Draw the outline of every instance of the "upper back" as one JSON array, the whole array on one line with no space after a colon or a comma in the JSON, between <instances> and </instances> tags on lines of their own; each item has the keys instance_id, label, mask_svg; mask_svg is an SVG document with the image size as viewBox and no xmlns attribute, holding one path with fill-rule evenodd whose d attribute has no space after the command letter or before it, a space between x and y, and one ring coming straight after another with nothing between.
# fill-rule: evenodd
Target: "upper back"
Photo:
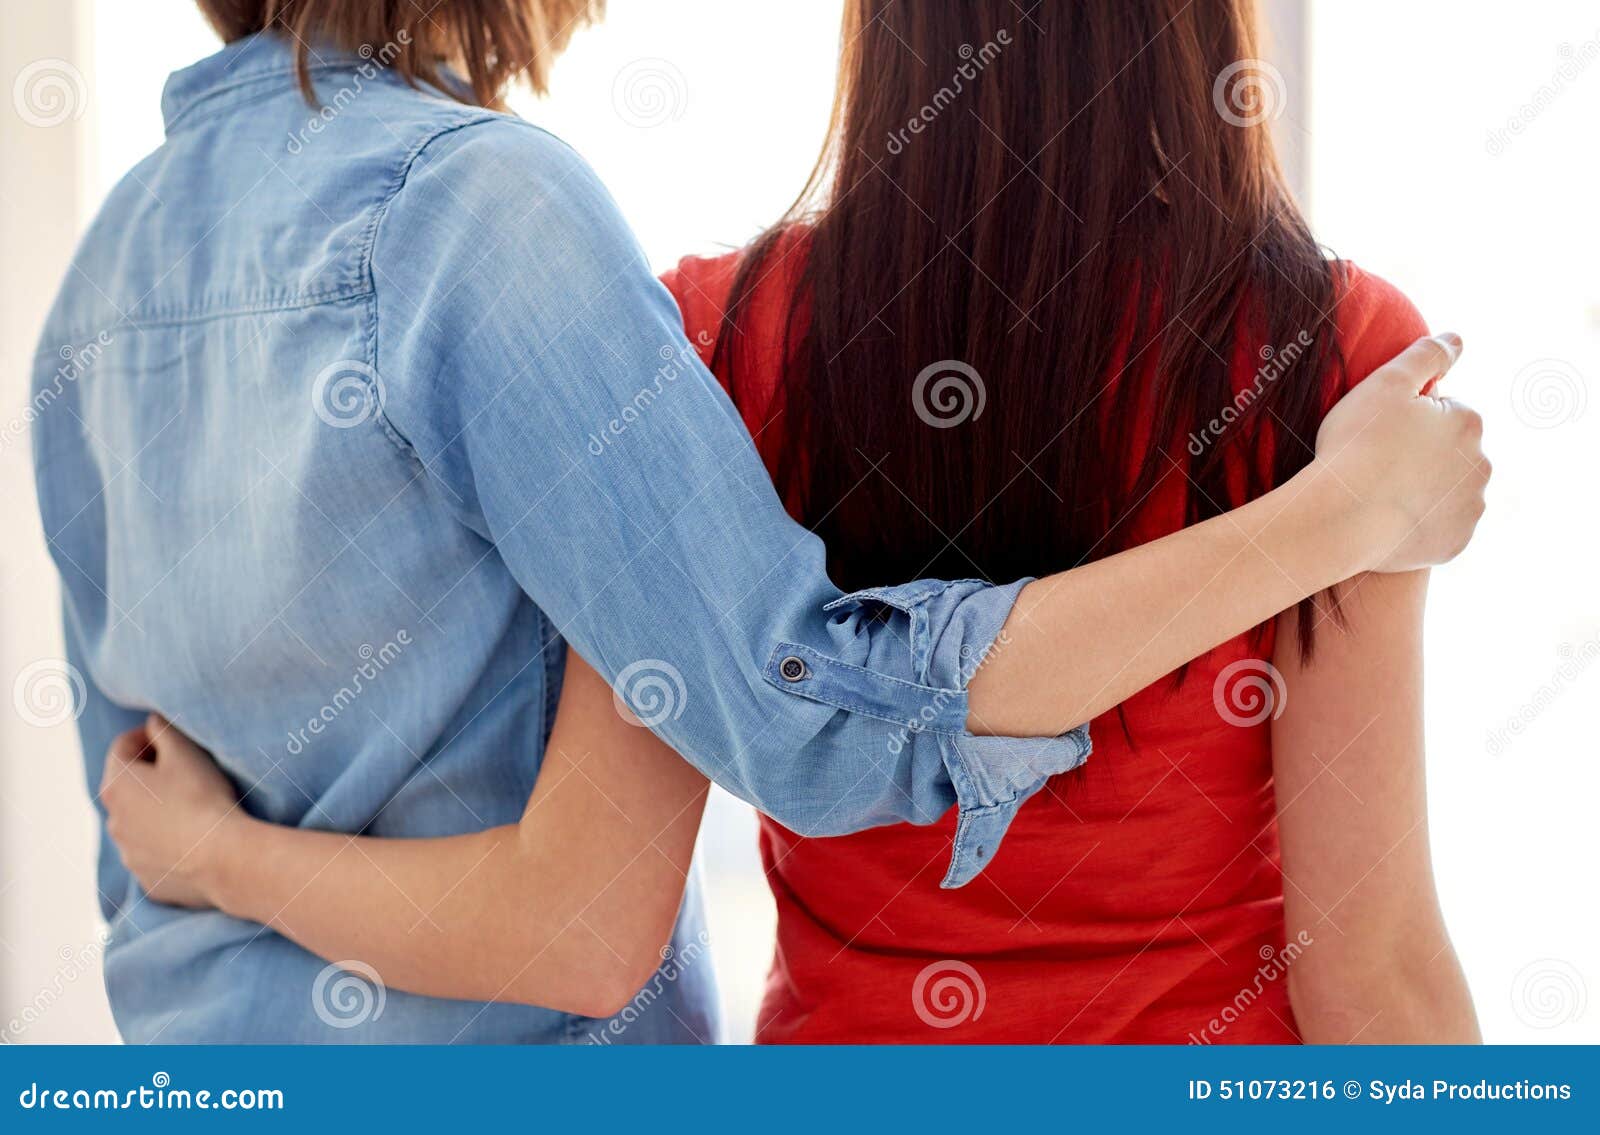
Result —
<instances>
[{"instance_id":1,"label":"upper back","mask_svg":"<svg viewBox=\"0 0 1600 1135\"><path fill-rule=\"evenodd\" d=\"M62 577L74 663L116 704L161 710L218 753L270 817L361 827L442 731L493 650L492 628L484 641L435 635L445 601L487 604L486 628L512 616L520 593L495 567L475 534L450 523L377 412L384 393L374 360L375 233L421 147L444 133L500 116L410 89L372 60L317 51L311 75L326 109L313 110L294 85L292 52L271 35L245 39L170 78L162 101L168 139L115 187L80 244L47 322L34 362L34 454L44 527ZM346 712L353 694L380 683L406 710L373 733L377 694L362 694L367 710ZM430 528L429 559L402 554L396 534ZM365 753L389 767L357 785L340 774ZM395 806L383 818L405 824L406 809ZM408 684L431 696L407 700ZM449 589L471 573L475 587Z\"/></svg>"},{"instance_id":2,"label":"upper back","mask_svg":"<svg viewBox=\"0 0 1600 1135\"><path fill-rule=\"evenodd\" d=\"M763 1015L762 1039L828 1043L871 1036L915 1042L926 1038L933 998L919 1010L916 990L933 979L968 980L949 958L972 967L986 987L987 1016L964 1018L961 1039L978 1042L1177 1042L1257 980L1256 969L1283 947L1270 739L1273 634L1270 624L1260 635L1239 635L1194 661L1182 675L1159 680L1090 725L1095 751L1084 768L1057 778L1022 809L979 885L956 893L939 890L938 857L956 833L954 816L927 827L899 825L834 839L808 839L764 821L763 848L778 904L780 949ZM738 330L747 357L768 362L739 372L732 391L770 466L784 457L784 336L791 288L802 275L794 255L762 285ZM1328 404L1423 332L1417 310L1390 284L1343 263L1339 303L1330 317L1345 362L1324 393ZM686 260L664 277L709 365L726 362L714 349L738 263L736 255ZM1282 982L1276 982L1232 1037L1265 1043L1295 1040ZM1155 539L1184 526L1183 480L1179 475L1150 495L1134 526L1141 540ZM1279 378L1256 350L1236 354L1230 374L1236 391ZM912 367L903 375L878 376L885 398L907 398ZM1108 459L1131 464L1142 455L1113 453Z\"/></svg>"},{"instance_id":3,"label":"upper back","mask_svg":"<svg viewBox=\"0 0 1600 1135\"><path fill-rule=\"evenodd\" d=\"M109 195L82 242L60 300L46 325L45 344L78 342L105 328L157 325L283 310L362 295L372 289L369 259L377 212L395 190L416 150L442 131L493 116L435 94L421 97L372 58L321 50L309 70L323 109L310 106L292 82L293 55L281 41L265 34L238 41L216 55L171 76L162 98L167 141L126 175Z\"/></svg>"}]
</instances>

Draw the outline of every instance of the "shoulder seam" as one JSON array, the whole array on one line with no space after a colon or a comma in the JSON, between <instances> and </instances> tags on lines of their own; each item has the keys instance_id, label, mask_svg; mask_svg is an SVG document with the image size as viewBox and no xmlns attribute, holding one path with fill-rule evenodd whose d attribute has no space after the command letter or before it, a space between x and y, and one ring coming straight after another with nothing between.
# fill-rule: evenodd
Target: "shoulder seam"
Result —
<instances>
[{"instance_id":1,"label":"shoulder seam","mask_svg":"<svg viewBox=\"0 0 1600 1135\"><path fill-rule=\"evenodd\" d=\"M475 111L466 108L457 118L421 138L402 156L388 190L374 210L363 236L359 271L367 282L366 293L368 313L367 344L367 361L374 374L379 374L378 345L379 339L377 290L373 259L378 231L392 203L407 183L416 161L435 141L475 125L502 120L502 116L486 111ZM412 443L390 418L381 397L374 401L377 408L374 418L386 436L404 455L421 460ZM507 117L506 121L521 121Z\"/></svg>"}]
</instances>

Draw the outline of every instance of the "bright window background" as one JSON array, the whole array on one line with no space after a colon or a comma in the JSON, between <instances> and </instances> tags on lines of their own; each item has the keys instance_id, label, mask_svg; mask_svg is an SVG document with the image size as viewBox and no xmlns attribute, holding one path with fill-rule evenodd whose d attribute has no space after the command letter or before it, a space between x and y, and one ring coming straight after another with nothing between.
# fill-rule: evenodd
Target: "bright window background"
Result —
<instances>
[{"instance_id":1,"label":"bright window background","mask_svg":"<svg viewBox=\"0 0 1600 1135\"><path fill-rule=\"evenodd\" d=\"M1496 471L1489 511L1474 544L1458 562L1433 575L1427 636L1430 823L1442 899L1488 1038L1508 1042L1600 1040L1600 1006L1586 1004L1600 981L1600 910L1593 899L1600 849L1593 816L1600 776L1596 705L1600 702L1600 529L1596 508L1600 415L1593 385L1600 376L1600 232L1594 191L1600 176L1600 9L1590 0L1539 0L1509 8L1438 1L1339 0L1312 5L1309 142L1313 227L1333 250L1384 275L1412 297L1436 330L1459 329L1469 349L1447 384L1483 412Z\"/></svg>"},{"instance_id":2,"label":"bright window background","mask_svg":"<svg viewBox=\"0 0 1600 1135\"><path fill-rule=\"evenodd\" d=\"M1323 0L1309 5L1310 81L1296 84L1282 124L1308 158L1312 218L1326 243L1403 287L1437 326L1463 330L1471 351L1450 384L1486 413L1497 472L1490 515L1470 553L1435 579L1429 622L1430 825L1446 911L1492 1041L1600 1041L1600 1013L1586 1003L1600 972L1600 916L1595 905L1596 702L1600 692L1600 605L1595 580L1594 453L1600 452L1600 406L1586 406L1588 386L1600 373L1600 234L1592 195L1600 177L1600 17L1591 0L1546 0L1518 5L1513 20L1445 0ZM828 114L840 0L611 0L608 25L580 36L557 70L555 100L517 108L574 143L607 180L658 269L686 253L739 245L785 209L809 171ZM161 140L158 94L166 72L214 50L214 40L187 0L81 0L91 19L73 58L88 79L90 144L79 225L118 175ZM59 981L58 949L93 938L91 884L85 873L87 812L76 779L17 777L7 814L73 854L33 852L14 888L15 861L0 881L0 988L22 1000ZM701 841L730 1040L747 1040L771 952L772 908L755 855L750 811L725 796L715 799ZM73 981L31 1039L110 1040L102 995L95 981ZM38 911L40 890L83 897ZM1524 124L1496 144L1490 140L1514 119ZM58 737L49 759L74 759ZM18 11L0 5L0 25Z\"/></svg>"}]
</instances>

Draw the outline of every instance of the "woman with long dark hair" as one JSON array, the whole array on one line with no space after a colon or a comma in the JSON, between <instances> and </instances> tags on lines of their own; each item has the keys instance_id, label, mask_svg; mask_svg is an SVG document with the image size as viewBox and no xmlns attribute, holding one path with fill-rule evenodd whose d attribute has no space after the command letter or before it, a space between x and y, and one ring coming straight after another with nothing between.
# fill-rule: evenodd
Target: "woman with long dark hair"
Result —
<instances>
[{"instance_id":1,"label":"woman with long dark hair","mask_svg":"<svg viewBox=\"0 0 1600 1135\"><path fill-rule=\"evenodd\" d=\"M788 217L739 254L685 261L667 277L689 330L744 417L792 514L823 536L840 586L928 577L1010 579L1088 563L1296 489L1333 403L1426 331L1415 309L1383 280L1323 255L1282 180L1263 115L1253 112L1254 14L1246 0L1146 0L1021 6L1006 0L916 4L850 0L833 126L811 185ZM763 819L760 845L778 908L778 944L757 1038L768 1042L1396 1042L1476 1040L1476 1018L1439 909L1429 862L1423 775L1421 628L1426 572L1356 577L1247 630L1130 696L1094 721L1095 757L1025 805L981 878L958 892L939 887L957 819L813 839ZM688 860L705 781L647 734L618 724L605 683L583 669L572 673L530 816L616 841L659 869L598 880L581 907L517 909L462 872L442 868L428 841L376 842L268 826L232 811L233 788L162 721L123 746L120 769L150 743L164 772L158 809L129 791L113 809L137 875L157 894L265 922L324 956L365 958L392 984L438 996L551 999L522 978L562 957L580 974L595 955L648 956L666 938ZM636 759L596 796L585 763L593 752L627 749ZM571 1006L606 1016L625 1004L638 982L570 996ZM1112 610L1105 635L1133 664L1173 644L1117 640ZM1214 578L1173 602L1174 637L1191 605L1212 602ZM544 847L527 868L556 875L581 870ZM884 723L885 760L917 724ZM1021 736L1053 722L1020 716L993 731ZM479 862L518 852L484 834ZM385 903L379 876L406 897ZM1271 565L1292 583L1300 564Z\"/></svg>"}]
</instances>

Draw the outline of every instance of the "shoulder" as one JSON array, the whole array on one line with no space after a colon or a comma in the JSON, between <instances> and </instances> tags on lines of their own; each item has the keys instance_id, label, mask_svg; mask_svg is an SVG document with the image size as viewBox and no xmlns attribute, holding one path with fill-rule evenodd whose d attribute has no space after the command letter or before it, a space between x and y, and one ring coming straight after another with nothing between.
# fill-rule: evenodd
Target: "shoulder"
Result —
<instances>
[{"instance_id":1,"label":"shoulder","mask_svg":"<svg viewBox=\"0 0 1600 1135\"><path fill-rule=\"evenodd\" d=\"M770 362L769 355L780 351L794 294L801 282L807 233L801 225L780 233L766 248L763 261L756 269L749 300L742 314L739 345L742 355ZM726 316L735 282L756 245L713 256L686 256L659 277L678 304L687 334L709 367L719 337L730 328Z\"/></svg>"},{"instance_id":2,"label":"shoulder","mask_svg":"<svg viewBox=\"0 0 1600 1135\"><path fill-rule=\"evenodd\" d=\"M660 279L677 304L682 317L685 333L704 363L710 367L723 320L743 256L742 249L714 256L687 256L661 274Z\"/></svg>"},{"instance_id":3,"label":"shoulder","mask_svg":"<svg viewBox=\"0 0 1600 1135\"><path fill-rule=\"evenodd\" d=\"M1336 283L1335 326L1343 363L1341 392L1358 383L1417 339L1429 333L1428 325L1415 304L1395 285L1349 261L1337 261L1334 265Z\"/></svg>"},{"instance_id":4,"label":"shoulder","mask_svg":"<svg viewBox=\"0 0 1600 1135\"><path fill-rule=\"evenodd\" d=\"M558 271L583 254L608 246L634 252L633 237L610 194L588 163L567 143L539 127L513 116L487 113L443 126L413 148L378 222L374 256L419 251L408 242L420 241L447 259L455 253L474 263L505 263L518 257L522 272L537 273L543 265Z\"/></svg>"}]
</instances>

